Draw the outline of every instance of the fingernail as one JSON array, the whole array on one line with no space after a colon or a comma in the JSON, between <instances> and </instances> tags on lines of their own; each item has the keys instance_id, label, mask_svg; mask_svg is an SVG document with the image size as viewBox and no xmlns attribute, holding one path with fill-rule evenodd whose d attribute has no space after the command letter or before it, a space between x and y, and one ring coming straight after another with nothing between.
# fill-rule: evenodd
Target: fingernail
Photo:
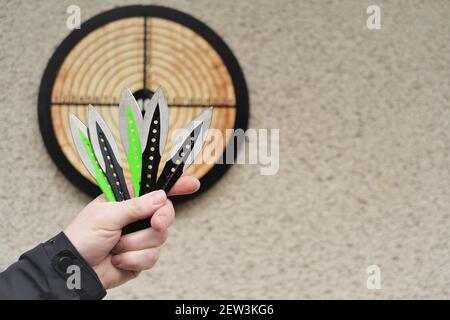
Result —
<instances>
[{"instance_id":1,"label":"fingernail","mask_svg":"<svg viewBox=\"0 0 450 320\"><path fill-rule=\"evenodd\" d=\"M119 265L122 261L122 256L118 255L114 255L113 257L112 255L111 263L114 265Z\"/></svg>"},{"instance_id":2,"label":"fingernail","mask_svg":"<svg viewBox=\"0 0 450 320\"><path fill-rule=\"evenodd\" d=\"M164 191L160 190L154 193L152 199L153 197L153 204L158 205L164 203L166 200L166 193Z\"/></svg>"}]
</instances>

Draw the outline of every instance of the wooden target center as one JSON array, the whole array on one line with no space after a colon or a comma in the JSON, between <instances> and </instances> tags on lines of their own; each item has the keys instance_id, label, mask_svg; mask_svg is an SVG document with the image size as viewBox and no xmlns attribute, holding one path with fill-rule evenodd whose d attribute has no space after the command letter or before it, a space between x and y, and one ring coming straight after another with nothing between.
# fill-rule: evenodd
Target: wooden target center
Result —
<instances>
[{"instance_id":1,"label":"wooden target center","mask_svg":"<svg viewBox=\"0 0 450 320\"><path fill-rule=\"evenodd\" d=\"M124 87L128 87L133 93L142 110L159 86L164 87L169 107L169 135L162 161L166 160L174 139L171 135L178 129L184 128L193 118L210 106L214 107L211 127L222 132L222 142L214 139L209 142L222 149L222 154L216 155L213 163L221 158L229 141L226 130L239 128L246 129L248 113L248 99L244 78L236 60L229 49L213 31L197 20L178 11L157 6L133 6L111 10L89 20L66 38L50 61L42 81L39 102L39 114L41 129L47 148L55 161L69 179L88 193L93 195L99 193L92 178L84 167L78 156L70 134L68 114L73 113L87 124L87 104L93 104L109 126L120 149L126 179L130 182L130 174L120 137L118 122L118 107L120 95ZM225 170L226 166L203 163L192 165L186 173L198 177L208 184L213 183Z\"/></svg>"}]
</instances>

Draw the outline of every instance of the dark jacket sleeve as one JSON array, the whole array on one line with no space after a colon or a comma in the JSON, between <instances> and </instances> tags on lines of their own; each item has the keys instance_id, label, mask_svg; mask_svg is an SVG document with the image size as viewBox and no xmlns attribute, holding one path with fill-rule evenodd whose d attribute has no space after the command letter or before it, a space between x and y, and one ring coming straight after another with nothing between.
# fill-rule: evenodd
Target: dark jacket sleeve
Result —
<instances>
[{"instance_id":1,"label":"dark jacket sleeve","mask_svg":"<svg viewBox=\"0 0 450 320\"><path fill-rule=\"evenodd\" d=\"M0 273L0 299L101 299L107 294L95 272L81 256L63 232L62 232L46 242L41 244L20 256L19 261L13 264L4 271Z\"/></svg>"}]
</instances>

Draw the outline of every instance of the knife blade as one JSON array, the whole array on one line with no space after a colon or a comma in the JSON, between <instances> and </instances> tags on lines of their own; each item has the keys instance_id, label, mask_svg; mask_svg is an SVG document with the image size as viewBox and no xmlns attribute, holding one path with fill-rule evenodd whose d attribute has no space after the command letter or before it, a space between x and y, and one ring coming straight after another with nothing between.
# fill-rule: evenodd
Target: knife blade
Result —
<instances>
[{"instance_id":1,"label":"knife blade","mask_svg":"<svg viewBox=\"0 0 450 320\"><path fill-rule=\"evenodd\" d=\"M161 174L156 183L156 189L163 189L167 194L180 176L188 169L200 152L206 139L211 122L212 116L212 106L209 109L203 112L189 123L187 127L183 129L177 140L170 152L169 159L166 163Z\"/></svg>"},{"instance_id":2,"label":"knife blade","mask_svg":"<svg viewBox=\"0 0 450 320\"><path fill-rule=\"evenodd\" d=\"M212 108L209 108L189 123L187 127L183 130L178 138L178 142L172 147L170 154L170 158L166 163L160 176L156 181L155 184L148 188L152 191L162 189L167 193L169 192L178 179L189 167L191 165L202 149L204 141L206 140L208 130L210 126L212 115ZM129 233L141 230L151 226L149 219L142 219L144 220L137 221L127 226L126 232ZM155 180L156 178L157 170L155 173Z\"/></svg>"},{"instance_id":3,"label":"knife blade","mask_svg":"<svg viewBox=\"0 0 450 320\"><path fill-rule=\"evenodd\" d=\"M142 146L140 137L142 134L143 117L137 102L128 87L123 89L119 106L119 126L122 143L127 157L131 175L135 198L140 195L141 174L142 160L142 149L146 145Z\"/></svg>"},{"instance_id":4,"label":"knife blade","mask_svg":"<svg viewBox=\"0 0 450 320\"><path fill-rule=\"evenodd\" d=\"M81 120L79 120L73 113L69 113L69 120L71 131L72 136L76 149L79 155L82 162L87 170L96 181L98 185L104 194L106 199L111 202L116 201L111 186L108 181L98 162L96 157L91 143L88 137L88 130Z\"/></svg>"},{"instance_id":5,"label":"knife blade","mask_svg":"<svg viewBox=\"0 0 450 320\"><path fill-rule=\"evenodd\" d=\"M110 130L104 121L91 104L88 108L89 137L96 157L101 168L105 174L108 181L111 186L114 196L117 201L122 201L130 198L123 172L119 151L115 141Z\"/></svg>"},{"instance_id":6,"label":"knife blade","mask_svg":"<svg viewBox=\"0 0 450 320\"><path fill-rule=\"evenodd\" d=\"M140 195L154 191L156 187L157 175L160 161L163 154L167 139L169 122L168 107L166 99L162 88L158 88L155 92L146 108L143 123L143 127L141 139L143 148L142 161L142 169L141 173L142 181L140 189Z\"/></svg>"},{"instance_id":7,"label":"knife blade","mask_svg":"<svg viewBox=\"0 0 450 320\"><path fill-rule=\"evenodd\" d=\"M142 162L141 177L139 195L143 195L152 191L156 190L156 185L158 170L161 158L163 154L167 138L169 122L168 109L167 101L162 88L158 88L153 95L145 109L140 139L143 152L142 155ZM150 227L149 218L134 222L126 227L126 232L130 233Z\"/></svg>"}]
</instances>

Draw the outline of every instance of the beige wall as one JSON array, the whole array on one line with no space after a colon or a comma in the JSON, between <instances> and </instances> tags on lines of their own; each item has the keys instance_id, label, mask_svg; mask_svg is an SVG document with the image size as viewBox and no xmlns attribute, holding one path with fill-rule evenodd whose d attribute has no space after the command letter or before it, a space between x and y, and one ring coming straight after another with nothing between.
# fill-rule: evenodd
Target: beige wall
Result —
<instances>
[{"instance_id":1,"label":"beige wall","mask_svg":"<svg viewBox=\"0 0 450 320\"><path fill-rule=\"evenodd\" d=\"M164 5L182 10L209 24L233 49L243 68L249 87L251 102L251 128L280 128L280 170L276 176L261 176L257 166L234 166L216 186L201 197L178 208L178 217L156 268L144 273L139 279L109 293L112 298L450 298L450 257L448 247L450 232L450 92L449 71L450 1L164 1ZM43 145L37 122L37 94L42 73L55 48L69 32L65 25L66 7L74 3L81 7L83 20L114 6L136 3L140 1L10 1L0 0L0 136L0 218L0 268L4 268L22 252L59 232L89 200L68 182L51 161ZM367 31L365 8L374 2L382 7L382 30ZM380 265L382 275L382 289L376 292L366 289L366 267L372 264Z\"/></svg>"}]
</instances>

